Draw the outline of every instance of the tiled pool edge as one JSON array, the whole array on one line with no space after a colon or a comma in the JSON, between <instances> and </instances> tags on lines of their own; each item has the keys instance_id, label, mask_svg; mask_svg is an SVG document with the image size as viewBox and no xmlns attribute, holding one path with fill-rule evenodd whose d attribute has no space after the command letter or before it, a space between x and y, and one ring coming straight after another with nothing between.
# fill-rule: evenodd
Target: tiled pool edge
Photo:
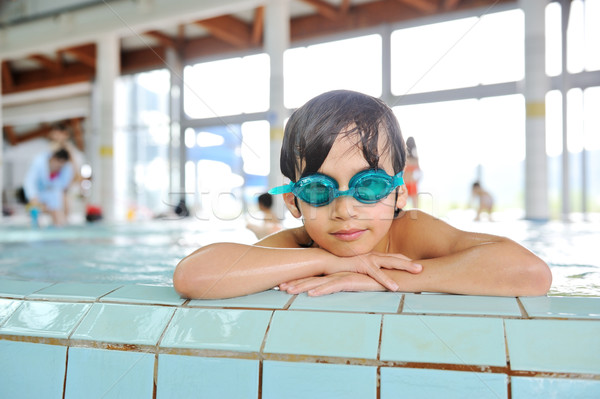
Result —
<instances>
[{"instance_id":1,"label":"tiled pool edge","mask_svg":"<svg viewBox=\"0 0 600 399\"><path fill-rule=\"evenodd\" d=\"M90 390L110 392L115 389L133 398L187 397L188 393L200 391L222 397L330 397L331 392L342 392L345 397L390 398L400 390L412 397L449 396L448 387L459 397L546 397L549 392L568 392L570 397L600 396L600 298L535 297L531 298L470 297L426 294L368 293L342 293L322 298L292 296L275 291L221 301L188 301L178 298L171 288L144 286L105 287L108 292L79 298L72 291L86 291L86 284L79 284L63 296L48 284L28 292L19 282L19 289L1 289L10 285L10 280L0 280L0 368L13 370L0 376L0 397L80 397ZM35 383L43 375L44 384ZM97 381L86 383L93 375Z\"/></svg>"}]
</instances>

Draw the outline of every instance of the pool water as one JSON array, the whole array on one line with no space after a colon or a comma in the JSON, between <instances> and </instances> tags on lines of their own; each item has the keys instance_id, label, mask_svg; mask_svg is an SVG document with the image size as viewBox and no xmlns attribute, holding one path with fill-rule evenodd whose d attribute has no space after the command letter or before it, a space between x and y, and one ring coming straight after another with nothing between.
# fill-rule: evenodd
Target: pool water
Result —
<instances>
[{"instance_id":1,"label":"pool water","mask_svg":"<svg viewBox=\"0 0 600 399\"><path fill-rule=\"evenodd\" d=\"M150 222L111 226L101 224L52 228L35 229L25 226L0 226L0 278L58 282L117 282L162 285L172 285L172 272L179 260L201 246L220 241L231 241L249 244L255 241L253 234L244 228L243 221L209 222L191 219ZM549 295L571 296L600 296L600 259L597 247L600 243L600 224L587 222L567 223L556 222L538 223L520 220L476 223L461 219L448 222L462 229L506 236L522 244L537 254L550 265L553 275L553 282Z\"/></svg>"}]
</instances>

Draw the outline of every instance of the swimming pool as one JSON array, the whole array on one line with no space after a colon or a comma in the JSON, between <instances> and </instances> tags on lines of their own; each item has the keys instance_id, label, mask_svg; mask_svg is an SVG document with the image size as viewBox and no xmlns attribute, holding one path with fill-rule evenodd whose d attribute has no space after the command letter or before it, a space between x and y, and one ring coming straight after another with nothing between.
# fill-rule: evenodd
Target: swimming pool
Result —
<instances>
[{"instance_id":1,"label":"swimming pool","mask_svg":"<svg viewBox=\"0 0 600 399\"><path fill-rule=\"evenodd\" d=\"M95 225L72 226L58 229L49 228L34 230L27 226L0 226L0 277L12 279L58 282L117 282L137 284L172 285L172 271L179 260L199 247L213 242L228 241L251 243L255 241L253 234L244 228L244 220L222 221L203 221L192 219L168 220L110 226L101 224ZM463 229L506 236L526 246L544 259L551 266L554 280L549 295L574 296L600 296L600 260L595 249L600 241L600 224L588 222L563 223L555 222L540 223L518 220L489 223L475 223L458 216L449 220L451 224Z\"/></svg>"}]
</instances>

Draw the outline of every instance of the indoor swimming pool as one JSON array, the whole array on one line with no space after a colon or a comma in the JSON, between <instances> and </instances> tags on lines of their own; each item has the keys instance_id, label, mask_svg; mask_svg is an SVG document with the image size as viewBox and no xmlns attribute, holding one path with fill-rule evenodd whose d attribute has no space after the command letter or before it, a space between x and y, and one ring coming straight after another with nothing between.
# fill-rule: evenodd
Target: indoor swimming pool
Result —
<instances>
[{"instance_id":1,"label":"indoor swimming pool","mask_svg":"<svg viewBox=\"0 0 600 399\"><path fill-rule=\"evenodd\" d=\"M249 244L256 240L252 233L245 229L242 221L209 222L192 219L179 220L168 220L110 226L100 224L53 228L32 229L28 226L0 226L0 278L54 282L68 282L109 283L116 282L161 285L172 285L172 273L179 260L201 246L220 241L231 241ZM467 221L463 218L456 218L451 224L463 229L506 236L522 244L537 254L551 266L554 280L549 295L588 296L600 296L600 259L597 255L597 246L600 241L600 223L584 222L561 223L556 221L541 223L517 220L502 222L488 222L476 223Z\"/></svg>"},{"instance_id":2,"label":"indoor swimming pool","mask_svg":"<svg viewBox=\"0 0 600 399\"><path fill-rule=\"evenodd\" d=\"M416 399L476 397L481 398L544 399L550 397L595 398L600 396L600 304L599 263L594 254L600 233L596 223L533 223L521 221L489 223L456 222L461 228L506 235L534 250L550 263L555 278L550 297L501 297L381 292L337 293L317 298L271 290L242 297L219 300L186 300L173 291L171 278L174 267L181 258L202 245L225 240L250 243L256 240L240 221L212 224L191 219L112 226L96 225L34 230L24 226L0 227L0 370L0 398L91 398L166 399L175 397L280 398L396 398L398 391Z\"/></svg>"}]
</instances>

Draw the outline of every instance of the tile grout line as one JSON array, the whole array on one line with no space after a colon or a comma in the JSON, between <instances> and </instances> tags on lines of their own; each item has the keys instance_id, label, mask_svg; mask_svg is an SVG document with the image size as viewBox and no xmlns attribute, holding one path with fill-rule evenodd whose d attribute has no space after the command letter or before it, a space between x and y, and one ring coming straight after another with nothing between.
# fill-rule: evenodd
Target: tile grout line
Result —
<instances>
[{"instance_id":1,"label":"tile grout line","mask_svg":"<svg viewBox=\"0 0 600 399\"><path fill-rule=\"evenodd\" d=\"M381 353L382 339L383 331L384 315L380 315L381 318L378 344L377 355L377 360L380 364L382 362L380 357ZM376 366L376 399L381 399L381 366ZM403 296L400 302L399 308L402 305L404 296Z\"/></svg>"},{"instance_id":2,"label":"tile grout line","mask_svg":"<svg viewBox=\"0 0 600 399\"><path fill-rule=\"evenodd\" d=\"M515 298L519 307L519 309L521 313L521 317L526 319L530 319L531 318L526 310L524 305L521 300L520 297L517 297Z\"/></svg>"},{"instance_id":3,"label":"tile grout line","mask_svg":"<svg viewBox=\"0 0 600 399\"><path fill-rule=\"evenodd\" d=\"M258 381L258 399L262 399L263 375L264 348L265 348L268 336L275 313L275 310L273 310L270 317L261 345L259 349L258 356L259 360Z\"/></svg>"},{"instance_id":4,"label":"tile grout line","mask_svg":"<svg viewBox=\"0 0 600 399\"><path fill-rule=\"evenodd\" d=\"M68 345L66 348L65 371L63 382L62 399L65 399L66 395L66 390L67 378L69 359L69 351L70 347Z\"/></svg>"}]
</instances>

